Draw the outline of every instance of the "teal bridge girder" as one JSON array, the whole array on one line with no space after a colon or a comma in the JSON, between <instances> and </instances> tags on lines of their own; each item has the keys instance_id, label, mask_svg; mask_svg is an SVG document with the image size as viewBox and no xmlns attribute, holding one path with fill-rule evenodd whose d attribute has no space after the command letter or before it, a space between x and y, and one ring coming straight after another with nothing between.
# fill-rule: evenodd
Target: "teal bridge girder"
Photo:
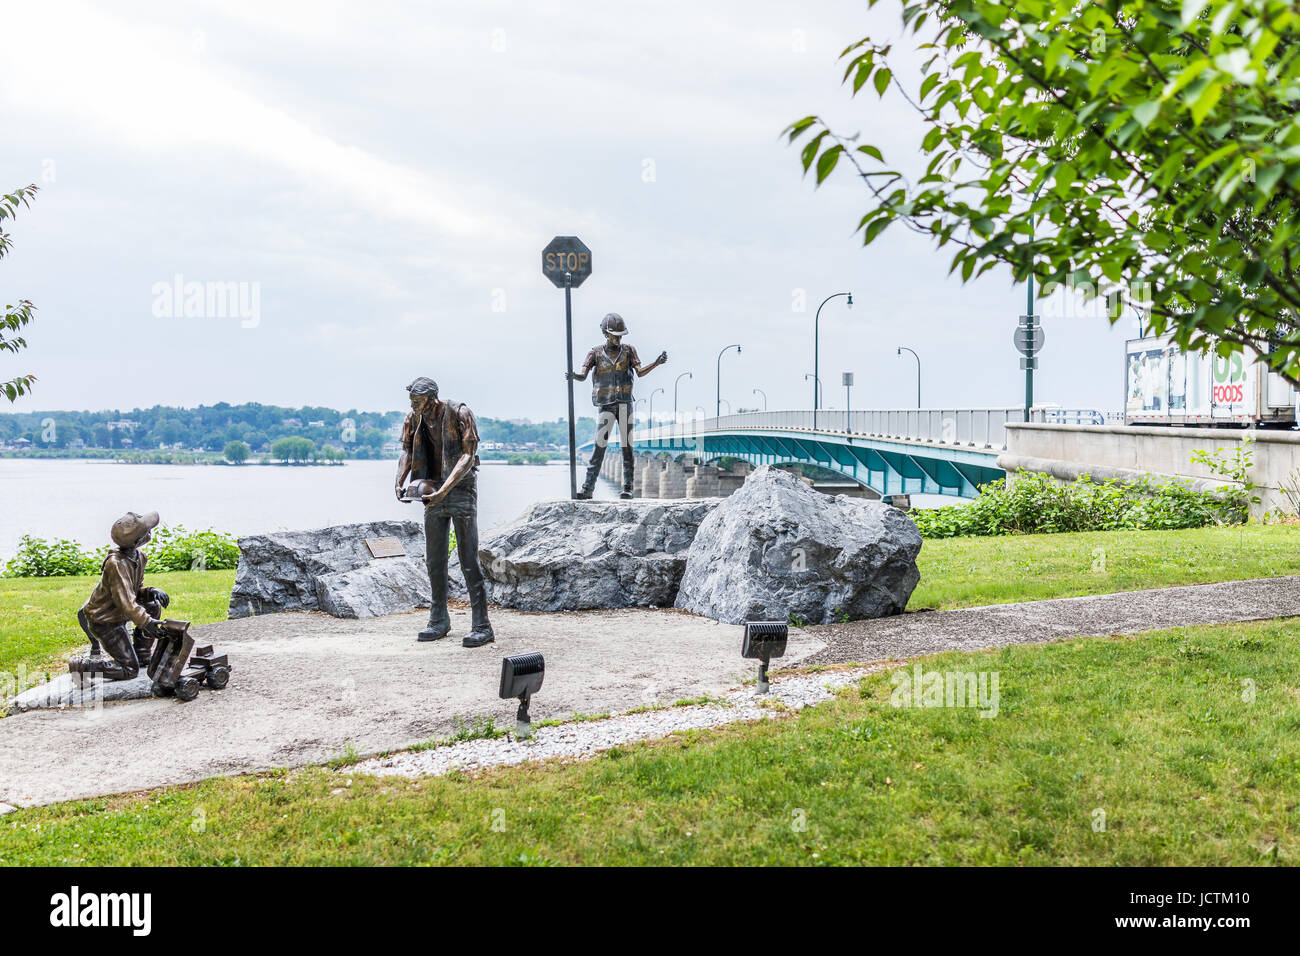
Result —
<instances>
[{"instance_id":1,"label":"teal bridge girder","mask_svg":"<svg viewBox=\"0 0 1300 956\"><path fill-rule=\"evenodd\" d=\"M995 462L1006 446L1005 422L1023 420L1023 408L870 410L849 413L827 410L811 411L742 413L672 425L633 428L633 447L641 455L693 456L705 462L731 457L760 464L811 464L833 471L883 496L893 494L940 494L972 498L980 485L1006 476ZM1048 414L1035 409L1034 419L1040 420ZM610 446L619 444L615 434Z\"/></svg>"},{"instance_id":2,"label":"teal bridge girder","mask_svg":"<svg viewBox=\"0 0 1300 956\"><path fill-rule=\"evenodd\" d=\"M640 454L677 456L690 453L707 463L724 457L745 460L755 464L812 464L836 472L880 494L943 494L974 498L979 485L1006 476L995 464L996 456L958 449L945 449L846 436L837 440L809 433L751 432L731 435L719 434L702 436L689 446L668 439L634 440L633 447Z\"/></svg>"}]
</instances>

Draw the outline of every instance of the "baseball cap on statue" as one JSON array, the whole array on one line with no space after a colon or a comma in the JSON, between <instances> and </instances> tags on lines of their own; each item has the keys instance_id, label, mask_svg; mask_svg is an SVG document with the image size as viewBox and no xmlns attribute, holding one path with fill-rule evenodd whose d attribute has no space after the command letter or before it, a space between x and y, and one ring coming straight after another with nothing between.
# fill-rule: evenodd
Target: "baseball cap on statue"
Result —
<instances>
[{"instance_id":1,"label":"baseball cap on statue","mask_svg":"<svg viewBox=\"0 0 1300 956\"><path fill-rule=\"evenodd\" d=\"M129 512L115 521L111 530L111 540L120 547L131 547L147 533L153 530L159 523L159 515L156 511L141 515Z\"/></svg>"},{"instance_id":2,"label":"baseball cap on statue","mask_svg":"<svg viewBox=\"0 0 1300 956\"><path fill-rule=\"evenodd\" d=\"M436 381L428 377L420 376L407 386L407 391L415 395L432 395L436 400L439 390Z\"/></svg>"}]
</instances>

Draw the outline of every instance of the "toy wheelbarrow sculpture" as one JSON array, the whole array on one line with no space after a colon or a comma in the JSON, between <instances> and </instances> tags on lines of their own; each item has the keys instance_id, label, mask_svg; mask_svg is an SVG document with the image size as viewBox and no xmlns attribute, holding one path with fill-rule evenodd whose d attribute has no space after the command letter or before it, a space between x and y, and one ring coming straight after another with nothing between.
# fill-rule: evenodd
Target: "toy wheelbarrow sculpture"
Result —
<instances>
[{"instance_id":1,"label":"toy wheelbarrow sculpture","mask_svg":"<svg viewBox=\"0 0 1300 956\"><path fill-rule=\"evenodd\" d=\"M193 638L189 635L190 621L168 620L162 622L162 636L157 640L149 663L148 674L153 681L152 692L155 697L175 696L180 701L192 701L198 696L200 684L205 682L212 690L221 690L227 685L231 669L227 656L214 654L213 646L205 646L195 649Z\"/></svg>"}]
</instances>

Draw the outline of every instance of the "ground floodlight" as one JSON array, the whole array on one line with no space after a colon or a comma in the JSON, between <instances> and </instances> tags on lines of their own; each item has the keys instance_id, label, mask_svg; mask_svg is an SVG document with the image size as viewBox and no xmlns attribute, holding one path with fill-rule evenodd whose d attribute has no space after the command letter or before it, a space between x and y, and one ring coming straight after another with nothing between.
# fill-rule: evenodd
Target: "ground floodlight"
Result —
<instances>
[{"instance_id":1,"label":"ground floodlight","mask_svg":"<svg viewBox=\"0 0 1300 956\"><path fill-rule=\"evenodd\" d=\"M542 686L545 668L544 659L542 653L527 653L503 658L499 696L503 699L519 698L520 704L517 713L516 737L523 738L531 737L531 727L528 709L530 699Z\"/></svg>"},{"instance_id":2,"label":"ground floodlight","mask_svg":"<svg viewBox=\"0 0 1300 956\"><path fill-rule=\"evenodd\" d=\"M771 658L784 656L788 635L788 626L787 622L770 621L766 622L746 622L742 647L742 657L750 659L761 659L757 688L758 694L766 694L769 690L767 670Z\"/></svg>"}]
</instances>

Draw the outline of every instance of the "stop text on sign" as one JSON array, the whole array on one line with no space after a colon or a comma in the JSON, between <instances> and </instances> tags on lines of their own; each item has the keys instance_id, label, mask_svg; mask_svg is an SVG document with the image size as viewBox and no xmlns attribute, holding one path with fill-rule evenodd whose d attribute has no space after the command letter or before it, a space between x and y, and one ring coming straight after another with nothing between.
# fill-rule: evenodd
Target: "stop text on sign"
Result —
<instances>
[{"instance_id":1,"label":"stop text on sign","mask_svg":"<svg viewBox=\"0 0 1300 956\"><path fill-rule=\"evenodd\" d=\"M545 255L545 272L566 272L576 273L586 271L590 261L590 254L585 252L566 251L568 252L550 252Z\"/></svg>"}]
</instances>

